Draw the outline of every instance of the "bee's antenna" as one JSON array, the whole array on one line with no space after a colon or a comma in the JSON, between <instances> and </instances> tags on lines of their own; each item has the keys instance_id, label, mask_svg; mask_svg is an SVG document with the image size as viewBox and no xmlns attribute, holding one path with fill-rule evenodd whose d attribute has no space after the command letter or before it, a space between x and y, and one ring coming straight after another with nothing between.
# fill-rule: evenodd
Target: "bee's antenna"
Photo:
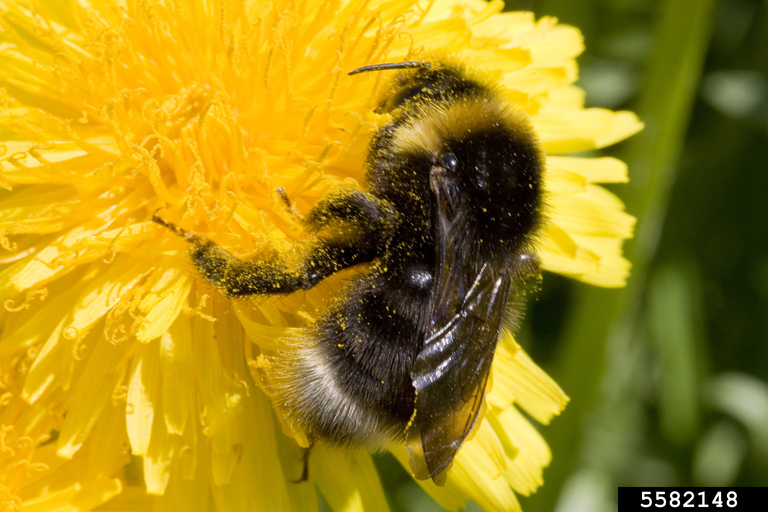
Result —
<instances>
[{"instance_id":1,"label":"bee's antenna","mask_svg":"<svg viewBox=\"0 0 768 512\"><path fill-rule=\"evenodd\" d=\"M410 61L406 61L402 62L374 64L358 68L349 72L348 75L353 75L371 71L375 71L397 69L422 68L429 68L432 64L428 62Z\"/></svg>"}]
</instances>

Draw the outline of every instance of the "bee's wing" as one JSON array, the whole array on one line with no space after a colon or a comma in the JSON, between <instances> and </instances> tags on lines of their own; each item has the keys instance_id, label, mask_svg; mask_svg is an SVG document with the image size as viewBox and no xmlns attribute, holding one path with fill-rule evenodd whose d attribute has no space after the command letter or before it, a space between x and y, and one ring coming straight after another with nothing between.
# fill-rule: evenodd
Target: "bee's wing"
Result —
<instances>
[{"instance_id":1,"label":"bee's wing","mask_svg":"<svg viewBox=\"0 0 768 512\"><path fill-rule=\"evenodd\" d=\"M446 175L431 176L432 189L436 199L436 246L437 266L430 304L431 333L415 362L412 376L413 384L417 391L415 425L419 432L428 476L434 479L446 469L475 423L483 401L487 381L512 282L511 276L503 270L496 270L485 264L478 270L471 265L464 250L468 244L460 238L467 236L459 227L461 223L451 194L457 190Z\"/></svg>"}]
</instances>

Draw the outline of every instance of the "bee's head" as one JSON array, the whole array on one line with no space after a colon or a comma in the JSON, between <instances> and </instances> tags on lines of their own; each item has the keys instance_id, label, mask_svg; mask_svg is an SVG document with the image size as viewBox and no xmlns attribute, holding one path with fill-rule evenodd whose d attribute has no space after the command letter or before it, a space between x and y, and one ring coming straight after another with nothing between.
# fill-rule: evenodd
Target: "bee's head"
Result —
<instances>
[{"instance_id":1,"label":"bee's head","mask_svg":"<svg viewBox=\"0 0 768 512\"><path fill-rule=\"evenodd\" d=\"M430 172L443 173L446 180L455 185L452 193L459 222L473 240L483 241L484 247L515 250L528 243L531 234L539 222L541 206L541 172L543 164L543 153L526 115L506 103L497 87L459 64L438 62L412 62L372 65L351 73L389 69L403 70L394 77L379 110L392 113L395 120L384 130L383 141L387 153L397 155L404 169L431 168Z\"/></svg>"}]
</instances>

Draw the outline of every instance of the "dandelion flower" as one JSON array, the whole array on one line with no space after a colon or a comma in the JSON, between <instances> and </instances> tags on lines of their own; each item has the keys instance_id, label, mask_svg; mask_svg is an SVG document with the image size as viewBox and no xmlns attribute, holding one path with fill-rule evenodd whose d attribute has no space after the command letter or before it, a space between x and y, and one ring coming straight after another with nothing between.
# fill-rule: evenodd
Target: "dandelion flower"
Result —
<instances>
[{"instance_id":1,"label":"dandelion flower","mask_svg":"<svg viewBox=\"0 0 768 512\"><path fill-rule=\"evenodd\" d=\"M151 221L152 213L162 206L167 217L239 254L285 249L302 236L301 227L274 192L282 186L298 211L305 212L336 183L361 186L368 141L384 120L374 112L378 78L350 79L345 72L370 63L402 61L426 51L444 51L489 72L503 85L508 100L528 115L547 154L545 189L550 209L539 252L544 269L601 286L623 286L630 265L621 256L621 242L632 235L633 220L618 199L596 183L626 181L626 166L616 159L557 156L610 145L641 129L633 113L583 108L583 92L574 86L582 43L578 30L526 13L501 13L502 3L476 0L378 1L71 0L0 1L0 247L0 299L0 509L9 510L121 510L318 510L315 486L292 483L301 474L301 436L276 415L260 382L261 361L287 334L309 322L348 274L333 277L317 289L286 297L231 303L200 281L189 262L185 242ZM520 509L516 494L528 495L542 485L541 472L550 460L549 448L527 417L544 424L561 411L568 398L506 333L499 342L486 412L474 436L458 453L445 487L419 482L442 506L455 511L471 498L487 511ZM388 510L370 454L343 455L319 446L310 457L310 477L333 510Z\"/></svg>"}]
</instances>

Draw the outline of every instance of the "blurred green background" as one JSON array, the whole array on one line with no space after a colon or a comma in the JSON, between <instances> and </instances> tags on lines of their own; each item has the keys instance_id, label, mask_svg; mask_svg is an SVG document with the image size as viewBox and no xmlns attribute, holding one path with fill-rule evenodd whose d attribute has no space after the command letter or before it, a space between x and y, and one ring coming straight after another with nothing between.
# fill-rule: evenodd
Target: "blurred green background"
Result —
<instances>
[{"instance_id":1,"label":"blurred green background","mask_svg":"<svg viewBox=\"0 0 768 512\"><path fill-rule=\"evenodd\" d=\"M610 187L638 219L636 237L624 247L634 269L627 287L620 290L599 289L546 273L541 291L529 307L524 329L517 336L536 362L552 375L572 399L563 414L541 429L553 451L553 462L544 474L545 485L532 497L520 497L524 512L599 512L616 510L617 486L768 486L768 228L768 0L507 0L507 10L531 10L538 16L551 15L582 30L587 50L580 58L580 85L587 91L587 106L634 110L646 124L644 132L604 152L629 163L631 184ZM394 512L442 510L389 457L377 459ZM479 511L471 502L466 510Z\"/></svg>"}]
</instances>

